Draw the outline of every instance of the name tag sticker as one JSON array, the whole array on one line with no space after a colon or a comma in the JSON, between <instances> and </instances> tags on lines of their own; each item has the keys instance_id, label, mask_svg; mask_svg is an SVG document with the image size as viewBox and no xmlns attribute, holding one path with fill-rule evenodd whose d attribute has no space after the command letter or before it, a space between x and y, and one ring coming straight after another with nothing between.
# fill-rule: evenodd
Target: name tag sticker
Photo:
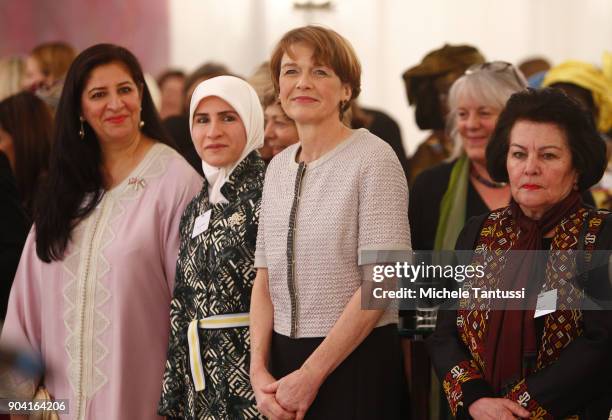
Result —
<instances>
[{"instance_id":1,"label":"name tag sticker","mask_svg":"<svg viewBox=\"0 0 612 420\"><path fill-rule=\"evenodd\" d=\"M207 230L210 221L212 210L212 208L196 218L192 234L192 238L194 238L202 233Z\"/></svg>"},{"instance_id":2,"label":"name tag sticker","mask_svg":"<svg viewBox=\"0 0 612 420\"><path fill-rule=\"evenodd\" d=\"M534 315L534 319L540 317L556 311L557 297L557 288L549 291L543 292L539 294Z\"/></svg>"}]
</instances>

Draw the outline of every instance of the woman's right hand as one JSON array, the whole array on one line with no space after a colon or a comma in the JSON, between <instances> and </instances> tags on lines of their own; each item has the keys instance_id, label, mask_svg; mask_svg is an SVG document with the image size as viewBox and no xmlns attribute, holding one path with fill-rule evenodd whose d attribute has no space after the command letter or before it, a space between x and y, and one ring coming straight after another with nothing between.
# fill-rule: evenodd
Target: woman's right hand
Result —
<instances>
[{"instance_id":1,"label":"woman's right hand","mask_svg":"<svg viewBox=\"0 0 612 420\"><path fill-rule=\"evenodd\" d=\"M513 401L503 398L480 398L471 404L468 409L469 413L474 420L513 420L517 418L529 418L530 414L527 410L517 403Z\"/></svg>"},{"instance_id":2,"label":"woman's right hand","mask_svg":"<svg viewBox=\"0 0 612 420\"><path fill-rule=\"evenodd\" d=\"M251 372L251 382L255 396L258 410L267 418L271 420L291 420L295 419L296 414L283 409L276 399L275 393L268 393L263 390L264 387L272 383L276 382L276 380L267 370L262 368L255 373Z\"/></svg>"}]
</instances>

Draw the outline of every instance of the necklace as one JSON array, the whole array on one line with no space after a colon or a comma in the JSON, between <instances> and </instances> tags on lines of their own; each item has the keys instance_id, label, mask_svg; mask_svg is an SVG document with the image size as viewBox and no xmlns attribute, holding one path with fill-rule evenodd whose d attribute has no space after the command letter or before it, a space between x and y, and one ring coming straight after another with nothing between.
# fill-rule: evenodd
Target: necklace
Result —
<instances>
[{"instance_id":1,"label":"necklace","mask_svg":"<svg viewBox=\"0 0 612 420\"><path fill-rule=\"evenodd\" d=\"M474 167L472 165L471 174L477 181L486 186L490 188L497 188L495 189L503 188L508 185L506 182L501 182L491 181L481 176Z\"/></svg>"}]
</instances>

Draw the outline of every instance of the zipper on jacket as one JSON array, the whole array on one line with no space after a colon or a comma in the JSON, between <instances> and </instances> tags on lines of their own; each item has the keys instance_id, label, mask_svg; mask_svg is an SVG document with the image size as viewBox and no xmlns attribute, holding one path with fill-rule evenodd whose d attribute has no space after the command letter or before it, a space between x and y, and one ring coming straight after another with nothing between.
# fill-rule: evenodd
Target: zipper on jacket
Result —
<instances>
[{"instance_id":1,"label":"zipper on jacket","mask_svg":"<svg viewBox=\"0 0 612 420\"><path fill-rule=\"evenodd\" d=\"M290 214L287 241L287 279L290 298L291 310L291 323L290 338L296 338L297 334L297 328L298 318L297 314L298 306L295 276L295 231L296 219L301 192L301 187L306 168L306 163L301 162L298 168L295 181L293 202Z\"/></svg>"}]
</instances>

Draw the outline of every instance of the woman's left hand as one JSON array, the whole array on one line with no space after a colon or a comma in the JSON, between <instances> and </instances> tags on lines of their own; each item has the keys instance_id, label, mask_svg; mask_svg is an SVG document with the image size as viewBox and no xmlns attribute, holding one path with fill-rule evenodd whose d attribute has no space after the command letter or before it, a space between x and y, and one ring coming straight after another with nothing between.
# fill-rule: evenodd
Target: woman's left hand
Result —
<instances>
[{"instance_id":1,"label":"woman's left hand","mask_svg":"<svg viewBox=\"0 0 612 420\"><path fill-rule=\"evenodd\" d=\"M296 420L303 419L307 411L314 400L323 381L311 370L303 366L303 367L297 370L275 382L268 385L264 388L265 392L275 393L277 402L286 410L296 412Z\"/></svg>"}]
</instances>

